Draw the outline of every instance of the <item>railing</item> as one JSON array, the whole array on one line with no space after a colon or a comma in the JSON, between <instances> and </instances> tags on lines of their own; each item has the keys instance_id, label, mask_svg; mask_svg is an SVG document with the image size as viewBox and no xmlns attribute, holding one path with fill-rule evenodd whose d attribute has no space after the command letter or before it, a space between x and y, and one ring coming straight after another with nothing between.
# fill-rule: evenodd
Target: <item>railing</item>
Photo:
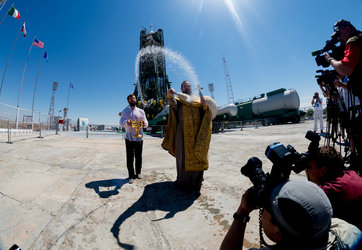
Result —
<instances>
[{"instance_id":1,"label":"railing","mask_svg":"<svg viewBox=\"0 0 362 250\"><path fill-rule=\"evenodd\" d=\"M91 126L87 126L82 130L73 133L77 133L80 135L85 134L83 135L87 138L92 137L105 137L109 138L112 137L119 138L123 138L123 134L122 130L120 130L118 126L112 125L102 125L101 127L96 125L89 125Z\"/></svg>"},{"instance_id":2,"label":"railing","mask_svg":"<svg viewBox=\"0 0 362 250\"><path fill-rule=\"evenodd\" d=\"M17 107L2 103L0 103L0 136L1 140L5 140L9 143L13 142L12 138L21 139L25 138L42 137L48 134L54 134L56 130L57 126L58 119L56 117L22 108L17 108Z\"/></svg>"},{"instance_id":3,"label":"railing","mask_svg":"<svg viewBox=\"0 0 362 250\"><path fill-rule=\"evenodd\" d=\"M213 133L222 132L222 133L225 132L226 129L231 129L240 128L240 129L248 127L254 127L256 128L263 125L263 124L262 120L253 120L251 121L223 121L217 122L219 121L213 121L212 125L212 129Z\"/></svg>"},{"instance_id":4,"label":"railing","mask_svg":"<svg viewBox=\"0 0 362 250\"><path fill-rule=\"evenodd\" d=\"M82 128L75 132L71 132L72 136L89 138L104 137L111 138L111 137L124 139L124 129L123 129L118 126L112 125L99 125L89 125ZM145 129L144 130L144 134L150 136L155 137L159 137L163 138L165 136L166 130L166 125L151 125ZM70 133L65 133L68 134Z\"/></svg>"}]
</instances>

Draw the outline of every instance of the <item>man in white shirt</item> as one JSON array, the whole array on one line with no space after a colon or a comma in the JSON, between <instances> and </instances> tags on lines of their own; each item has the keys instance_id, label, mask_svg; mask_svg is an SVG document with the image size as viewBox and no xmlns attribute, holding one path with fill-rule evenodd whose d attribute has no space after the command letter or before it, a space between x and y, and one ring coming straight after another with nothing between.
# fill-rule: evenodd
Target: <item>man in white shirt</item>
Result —
<instances>
[{"instance_id":1,"label":"man in white shirt","mask_svg":"<svg viewBox=\"0 0 362 250\"><path fill-rule=\"evenodd\" d=\"M136 106L136 97L134 94L130 94L127 98L129 106L123 110L121 114L120 125L126 129L125 140L127 160L127 166L129 178L129 182L131 185L136 178L141 179L142 160L143 138L143 128L148 127L148 122L144 111ZM132 121L141 121L141 128L139 128L138 133L141 137L135 137L136 133L136 128L132 127ZM133 164L135 158L135 170Z\"/></svg>"},{"instance_id":2,"label":"man in white shirt","mask_svg":"<svg viewBox=\"0 0 362 250\"><path fill-rule=\"evenodd\" d=\"M322 134L323 132L324 127L323 120L323 108L322 103L323 101L321 97L320 98L318 92L315 92L311 103L314 108L314 132L317 132L318 128L318 126L317 124L319 119L320 123L320 128Z\"/></svg>"}]
</instances>

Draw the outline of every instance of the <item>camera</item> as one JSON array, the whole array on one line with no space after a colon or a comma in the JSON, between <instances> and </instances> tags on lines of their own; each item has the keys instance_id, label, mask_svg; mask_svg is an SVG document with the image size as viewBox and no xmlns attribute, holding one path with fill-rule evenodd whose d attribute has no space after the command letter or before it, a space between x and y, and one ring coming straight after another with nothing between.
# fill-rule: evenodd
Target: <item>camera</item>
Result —
<instances>
[{"instance_id":1,"label":"camera","mask_svg":"<svg viewBox=\"0 0 362 250\"><path fill-rule=\"evenodd\" d=\"M295 173L299 173L306 168L308 163L313 155L317 153L318 151L320 136L312 131L308 131L305 136L310 142L307 153L298 153L293 146L289 145L286 147L282 144L278 142L269 145L266 149L265 154L269 160L273 163L270 173L265 174L262 168L262 161L256 157L251 157L241 169L241 174L249 178L253 185L250 196L251 196L250 201L252 207L259 208L264 208L268 209L269 205L269 196L272 189L280 183L288 181L292 169Z\"/></svg>"},{"instance_id":2,"label":"camera","mask_svg":"<svg viewBox=\"0 0 362 250\"><path fill-rule=\"evenodd\" d=\"M323 86L323 82L331 89L335 88L334 83L334 81L338 78L339 74L334 70L318 70L315 72L319 74L314 76L317 80L317 82L320 86L322 84Z\"/></svg>"},{"instance_id":3,"label":"camera","mask_svg":"<svg viewBox=\"0 0 362 250\"><path fill-rule=\"evenodd\" d=\"M341 46L336 46L336 45L339 41L337 34L333 36L332 35L331 39L326 41L326 45L322 49L318 50L312 52L312 56L316 56L315 60L318 66L327 67L329 67L330 63L326 60L323 54L325 52L331 51L330 53L331 57L335 58L336 60L340 60L343 58L344 46L340 45Z\"/></svg>"}]
</instances>

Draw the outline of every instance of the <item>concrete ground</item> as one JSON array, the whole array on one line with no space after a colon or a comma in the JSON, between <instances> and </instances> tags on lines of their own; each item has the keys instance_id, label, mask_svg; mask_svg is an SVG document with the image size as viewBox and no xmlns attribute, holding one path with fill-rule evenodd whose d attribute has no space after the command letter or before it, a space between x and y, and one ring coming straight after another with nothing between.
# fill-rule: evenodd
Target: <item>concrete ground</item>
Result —
<instances>
[{"instance_id":1,"label":"concrete ground","mask_svg":"<svg viewBox=\"0 0 362 250\"><path fill-rule=\"evenodd\" d=\"M264 172L269 172L272 164L264 155L266 147L273 142L293 145L299 153L306 151L309 141L304 138L307 131L313 127L312 120L303 123L230 130L224 133L213 134L209 152L209 170L205 171L203 186L199 198L186 194L176 189L173 182L176 178L175 159L160 147L162 138L146 136L144 143L142 178L132 184L128 184L124 141L118 137L99 137L87 138L62 135L52 135L42 138L31 138L16 141L12 144L7 144L5 136L1 137L0 148L0 249L8 249L15 243L23 249L187 249L218 249L232 221L232 216L239 205L242 195L251 185L250 180L240 174L240 169L253 155L262 159ZM258 211L254 211L247 226L244 244L246 248L259 247L258 220ZM305 178L304 173L292 174L291 179Z\"/></svg>"}]
</instances>

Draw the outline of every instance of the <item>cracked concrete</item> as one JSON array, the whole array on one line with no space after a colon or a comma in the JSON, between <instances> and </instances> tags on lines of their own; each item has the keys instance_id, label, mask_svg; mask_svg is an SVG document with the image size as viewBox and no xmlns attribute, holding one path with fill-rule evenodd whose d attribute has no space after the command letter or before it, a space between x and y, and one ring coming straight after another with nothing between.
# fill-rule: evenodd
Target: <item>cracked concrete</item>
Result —
<instances>
[{"instance_id":1,"label":"cracked concrete","mask_svg":"<svg viewBox=\"0 0 362 250\"><path fill-rule=\"evenodd\" d=\"M12 144L5 143L6 138L0 135L0 222L0 249L8 249L15 243L23 249L186 249L218 249L232 221L232 214L236 211L242 195L251 185L250 181L240 174L240 167L245 164L250 157L255 156L262 160L264 172L270 171L271 164L264 154L266 147L273 142L293 145L298 152L305 152L309 143L304 137L308 129L313 128L312 120L305 123L230 130L224 133L213 134L209 153L210 165L209 170L205 172L203 186L199 197L186 194L176 189L172 182L176 179L175 159L160 147L162 139L155 137L146 136L144 144L142 179L128 184L125 160L125 147L123 139L116 136L83 138L62 134L16 141ZM245 247L257 247L259 243L258 228L258 211L254 211L246 229ZM304 173L292 174L291 178L305 178Z\"/></svg>"}]
</instances>

